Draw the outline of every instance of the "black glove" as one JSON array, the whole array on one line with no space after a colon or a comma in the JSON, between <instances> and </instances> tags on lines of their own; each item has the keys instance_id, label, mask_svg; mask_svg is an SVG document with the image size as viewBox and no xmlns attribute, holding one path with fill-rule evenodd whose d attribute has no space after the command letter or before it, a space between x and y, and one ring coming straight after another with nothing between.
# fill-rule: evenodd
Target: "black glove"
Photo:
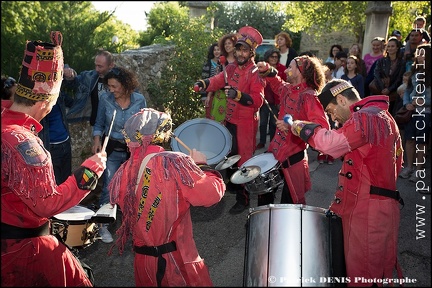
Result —
<instances>
[{"instance_id":1,"label":"black glove","mask_svg":"<svg viewBox=\"0 0 432 288\"><path fill-rule=\"evenodd\" d=\"M227 90L229 91L226 93L227 98L234 99L238 96L238 90L235 89L231 87Z\"/></svg>"},{"instance_id":2,"label":"black glove","mask_svg":"<svg viewBox=\"0 0 432 288\"><path fill-rule=\"evenodd\" d=\"M208 79L203 79L205 80L200 80L196 82L195 82L194 86L194 90L195 92L204 91L208 86L210 82Z\"/></svg>"},{"instance_id":3,"label":"black glove","mask_svg":"<svg viewBox=\"0 0 432 288\"><path fill-rule=\"evenodd\" d=\"M271 66L270 66L268 70L264 72L260 72L259 75L262 77L275 77L278 73L277 69L275 67Z\"/></svg>"}]
</instances>

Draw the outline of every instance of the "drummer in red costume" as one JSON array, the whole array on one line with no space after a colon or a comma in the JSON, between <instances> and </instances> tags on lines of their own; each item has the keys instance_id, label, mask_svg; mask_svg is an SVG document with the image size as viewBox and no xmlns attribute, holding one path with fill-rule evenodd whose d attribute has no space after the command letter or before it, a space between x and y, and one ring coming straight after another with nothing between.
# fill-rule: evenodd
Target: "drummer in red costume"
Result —
<instances>
[{"instance_id":1,"label":"drummer in red costume","mask_svg":"<svg viewBox=\"0 0 432 288\"><path fill-rule=\"evenodd\" d=\"M225 92L227 96L226 121L225 125L233 137L232 149L230 155L241 155L240 160L235 164L239 167L253 156L256 145L256 136L259 123L259 110L263 103L264 95L264 81L259 76L256 65L254 61L255 54L255 50L262 42L263 38L259 31L254 28L246 25L239 30L235 53L236 62L226 65L226 75L222 72L212 77L196 82L194 87L198 87L200 91L204 90L210 92L225 88ZM230 213L235 214L243 212L250 204L250 199L249 192L244 188L244 184L232 184L230 189L236 190L236 204L230 209Z\"/></svg>"},{"instance_id":2,"label":"drummer in red costume","mask_svg":"<svg viewBox=\"0 0 432 288\"><path fill-rule=\"evenodd\" d=\"M341 128L334 130L317 123L295 120L290 130L301 139L316 149L335 158L343 157L343 163L340 172L334 200L329 209L342 218L345 258L347 275L352 280L347 286L382 286L382 279L392 279L394 270L398 271L398 278L403 279L402 273L397 260L399 221L400 223L400 206L403 202L396 188L397 177L402 168L403 152L401 139L398 127L388 110L389 102L389 97L385 95L371 96L361 99L358 93L350 83L340 79L336 79L327 83L319 97L322 104L333 120L343 124ZM356 277L365 281L355 282Z\"/></svg>"},{"instance_id":3,"label":"drummer in red costume","mask_svg":"<svg viewBox=\"0 0 432 288\"><path fill-rule=\"evenodd\" d=\"M281 167L284 177L284 183L280 203L285 204L306 204L305 195L307 191L311 188L307 150L307 144L286 129L283 119L286 114L291 114L293 118L315 122L327 128L329 127L329 122L324 110L317 97L325 83L325 76L318 58L306 56L300 56L294 58L285 71L287 75L287 83L277 76L278 71L267 63L262 61L258 63L260 74L275 93L280 95L280 111L276 123L277 127L275 135L270 144L267 151L273 154L276 159L281 163ZM264 205L274 203L274 192L262 194L258 199L258 205Z\"/></svg>"},{"instance_id":4,"label":"drummer in red costume","mask_svg":"<svg viewBox=\"0 0 432 288\"><path fill-rule=\"evenodd\" d=\"M134 266L136 287L178 287L213 286L207 267L198 253L193 236L190 206L203 206L208 207L219 202L225 193L225 184L220 173L207 165L206 155L193 149L190 156L180 152L166 151L159 145L170 140L172 125L171 118L168 114L146 107L127 120L122 132L131 153L131 158L121 166L113 177L109 187L111 204L118 203L121 208L123 216L121 227L117 231L118 238L116 242L120 253L123 253L126 241L132 236L135 254Z\"/></svg>"},{"instance_id":5,"label":"drummer in red costume","mask_svg":"<svg viewBox=\"0 0 432 288\"><path fill-rule=\"evenodd\" d=\"M62 37L61 32L51 32L52 43L37 41L27 41L21 72L13 102L2 100L1 117L1 260L1 286L31 287L29 286L56 287L93 286L90 280L72 252L54 236L49 231L49 219L54 216L76 205L94 189L106 166L106 153L99 153L87 159L65 182L58 186L56 184L50 153L45 149L41 140L37 135L42 129L40 122L51 110L58 98L63 77L63 52L61 47Z\"/></svg>"}]
</instances>

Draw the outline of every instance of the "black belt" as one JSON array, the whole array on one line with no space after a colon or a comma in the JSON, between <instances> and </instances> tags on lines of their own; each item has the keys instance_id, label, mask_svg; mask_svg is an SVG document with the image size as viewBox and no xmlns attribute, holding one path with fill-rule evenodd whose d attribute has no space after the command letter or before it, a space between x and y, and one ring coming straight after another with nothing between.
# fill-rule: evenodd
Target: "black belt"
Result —
<instances>
[{"instance_id":1,"label":"black belt","mask_svg":"<svg viewBox=\"0 0 432 288\"><path fill-rule=\"evenodd\" d=\"M147 255L151 256L158 257L158 263L157 276L156 274L157 279L158 287L161 287L161 282L164 276L166 267L166 260L161 256L164 254L172 252L177 250L175 241L171 241L171 242L157 246L134 246L134 251L139 254Z\"/></svg>"},{"instance_id":2,"label":"black belt","mask_svg":"<svg viewBox=\"0 0 432 288\"><path fill-rule=\"evenodd\" d=\"M400 195L400 194L398 190L391 190L374 186L370 186L370 194L378 195L387 197L392 198L396 200L403 206L404 206L404 202Z\"/></svg>"},{"instance_id":3,"label":"black belt","mask_svg":"<svg viewBox=\"0 0 432 288\"><path fill-rule=\"evenodd\" d=\"M287 168L299 162L304 159L304 150L302 150L290 156L284 161L281 164L281 165L283 168Z\"/></svg>"},{"instance_id":4,"label":"black belt","mask_svg":"<svg viewBox=\"0 0 432 288\"><path fill-rule=\"evenodd\" d=\"M10 225L3 223L1 223L1 239L21 239L37 237L41 236L50 235L49 222L48 220L47 222L39 227L35 228L23 228Z\"/></svg>"}]
</instances>

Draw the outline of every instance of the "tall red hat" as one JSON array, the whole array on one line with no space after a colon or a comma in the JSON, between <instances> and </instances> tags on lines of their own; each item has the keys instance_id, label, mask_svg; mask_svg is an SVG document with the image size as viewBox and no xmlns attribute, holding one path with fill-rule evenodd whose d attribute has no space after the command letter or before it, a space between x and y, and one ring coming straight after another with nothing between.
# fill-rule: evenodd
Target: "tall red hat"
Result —
<instances>
[{"instance_id":1,"label":"tall red hat","mask_svg":"<svg viewBox=\"0 0 432 288\"><path fill-rule=\"evenodd\" d=\"M246 44L250 48L254 50L262 43L263 39L263 38L260 32L256 29L250 26L246 26L241 28L240 28L238 32L238 39L236 43L236 47L238 45L244 45Z\"/></svg>"},{"instance_id":2,"label":"tall red hat","mask_svg":"<svg viewBox=\"0 0 432 288\"><path fill-rule=\"evenodd\" d=\"M50 34L52 43L37 41L27 41L19 79L16 94L23 97L31 100L40 101L47 100L52 97L56 97L59 95L63 76L64 63L63 60L63 52L61 46L63 38L61 32L57 31L52 31Z\"/></svg>"}]
</instances>

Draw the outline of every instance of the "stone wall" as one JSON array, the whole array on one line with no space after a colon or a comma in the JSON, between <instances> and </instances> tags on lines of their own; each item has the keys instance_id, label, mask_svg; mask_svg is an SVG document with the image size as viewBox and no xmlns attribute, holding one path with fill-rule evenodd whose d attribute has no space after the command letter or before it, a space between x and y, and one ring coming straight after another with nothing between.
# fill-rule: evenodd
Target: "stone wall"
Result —
<instances>
[{"instance_id":1,"label":"stone wall","mask_svg":"<svg viewBox=\"0 0 432 288\"><path fill-rule=\"evenodd\" d=\"M325 61L329 55L329 52L332 45L337 44L341 45L347 53L352 44L356 43L356 39L355 36L340 32L334 32L332 33L328 33L321 37L316 37L313 35L308 35L303 33L300 46L300 52L309 51L313 53L319 58L323 59Z\"/></svg>"},{"instance_id":2,"label":"stone wall","mask_svg":"<svg viewBox=\"0 0 432 288\"><path fill-rule=\"evenodd\" d=\"M174 50L174 46L151 45L132 50L128 50L114 55L115 59L116 65L127 68L133 71L137 74L140 85L139 90L146 98L148 106L151 107L151 97L147 90L149 82L160 79L162 69L166 66L167 62L173 54ZM88 157L92 155L91 148L93 143L92 138L92 128L88 122L80 122L78 123L70 123L69 126L72 144L72 164L73 170L81 165L82 162Z\"/></svg>"}]
</instances>

